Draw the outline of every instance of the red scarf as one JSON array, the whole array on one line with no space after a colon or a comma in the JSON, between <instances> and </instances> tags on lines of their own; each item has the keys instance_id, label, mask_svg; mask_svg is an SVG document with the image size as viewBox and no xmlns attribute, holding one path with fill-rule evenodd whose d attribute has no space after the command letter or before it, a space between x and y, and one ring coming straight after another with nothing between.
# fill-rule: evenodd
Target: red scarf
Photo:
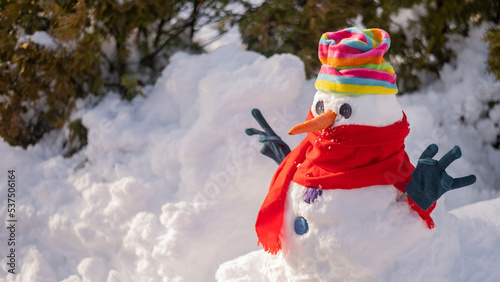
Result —
<instances>
[{"instance_id":1,"label":"red scarf","mask_svg":"<svg viewBox=\"0 0 500 282\"><path fill-rule=\"evenodd\" d=\"M281 249L279 234L283 223L284 207L289 185L291 180L303 186L324 189L354 189L377 185L393 185L403 193L406 185L411 179L411 174L414 169L405 151L404 139L409 134L409 125L403 112L403 119L389 126L383 127L378 127L358 125L346 125L307 134L306 138L283 160L273 177L268 194L259 212L256 223L257 236L265 251L275 254ZM427 224L430 229L434 227L434 223L430 215L436 203L426 211L422 210L408 197L409 204ZM310 111L306 121L313 117Z\"/></svg>"}]
</instances>

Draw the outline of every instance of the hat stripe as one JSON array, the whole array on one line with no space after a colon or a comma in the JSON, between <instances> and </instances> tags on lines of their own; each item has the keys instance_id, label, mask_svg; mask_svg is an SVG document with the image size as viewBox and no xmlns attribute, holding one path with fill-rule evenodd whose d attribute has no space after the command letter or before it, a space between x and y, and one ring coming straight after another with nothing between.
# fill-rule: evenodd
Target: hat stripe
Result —
<instances>
[{"instance_id":1,"label":"hat stripe","mask_svg":"<svg viewBox=\"0 0 500 282\"><path fill-rule=\"evenodd\" d=\"M379 86L365 85L358 85L340 84L327 81L323 81L317 80L315 84L316 89L325 92L331 92L348 95L352 95L375 94L395 94L399 91L396 89L388 88Z\"/></svg>"},{"instance_id":2,"label":"hat stripe","mask_svg":"<svg viewBox=\"0 0 500 282\"><path fill-rule=\"evenodd\" d=\"M339 67L346 66L357 66L367 64L376 64L380 65L386 61L381 57L377 56L373 57L359 58L328 58L328 63L334 67L341 66ZM330 62L330 61L334 61L335 62Z\"/></svg>"},{"instance_id":3,"label":"hat stripe","mask_svg":"<svg viewBox=\"0 0 500 282\"><path fill-rule=\"evenodd\" d=\"M363 31L365 35L369 37L373 40L377 42L377 45L380 45L380 41L382 41L377 39L377 38L372 31L373 30L368 29L364 29L361 31Z\"/></svg>"},{"instance_id":4,"label":"hat stripe","mask_svg":"<svg viewBox=\"0 0 500 282\"><path fill-rule=\"evenodd\" d=\"M323 34L321 38L320 39L319 44L326 45L328 45L332 43L332 42L336 42L332 39L329 39L326 34Z\"/></svg>"},{"instance_id":5,"label":"hat stripe","mask_svg":"<svg viewBox=\"0 0 500 282\"><path fill-rule=\"evenodd\" d=\"M326 81L334 83L350 85L358 85L367 86L371 85L394 89L397 89L397 86L394 84L386 81L375 79L370 78L366 78L347 76L337 76L333 75L319 74L317 78L318 81Z\"/></svg>"},{"instance_id":6,"label":"hat stripe","mask_svg":"<svg viewBox=\"0 0 500 282\"><path fill-rule=\"evenodd\" d=\"M384 31L380 29L367 29L366 31L368 35L368 32L372 34L374 36L375 40L379 42L380 44L385 43L389 44L390 46L390 38L387 32Z\"/></svg>"},{"instance_id":7,"label":"hat stripe","mask_svg":"<svg viewBox=\"0 0 500 282\"><path fill-rule=\"evenodd\" d=\"M358 49L345 45L337 45L337 48L334 50L329 50L329 46L320 44L318 51L318 55L320 58L320 60L325 60L325 63L328 57L341 58L350 58L356 55L359 56L364 57L362 56L366 56L368 57L373 55L369 54L366 54L362 51Z\"/></svg>"},{"instance_id":8,"label":"hat stripe","mask_svg":"<svg viewBox=\"0 0 500 282\"><path fill-rule=\"evenodd\" d=\"M346 31L350 32L350 34L346 36L348 37L344 37L340 40L337 40L338 44L339 43L343 40L347 41L358 40L370 46L373 46L372 42L370 42L371 40L371 38L367 37L360 29L356 28L347 28Z\"/></svg>"},{"instance_id":9,"label":"hat stripe","mask_svg":"<svg viewBox=\"0 0 500 282\"><path fill-rule=\"evenodd\" d=\"M372 50L373 50L373 46L371 45L373 42L371 39L370 40L368 44L364 42L356 40L353 40L349 41L343 40L338 44L343 45L344 45L360 50L364 52L368 52Z\"/></svg>"},{"instance_id":10,"label":"hat stripe","mask_svg":"<svg viewBox=\"0 0 500 282\"><path fill-rule=\"evenodd\" d=\"M358 29L354 33L358 33L358 35L353 35L353 33L350 29L347 29L335 32L330 32L324 33L323 39L324 37L326 40L330 40L330 43L327 44L329 44L334 41L334 44L338 44L341 40L352 37L356 39L363 40L365 36L361 36L362 32Z\"/></svg>"},{"instance_id":11,"label":"hat stripe","mask_svg":"<svg viewBox=\"0 0 500 282\"><path fill-rule=\"evenodd\" d=\"M368 64L356 66L340 66L334 67L338 70L351 69L356 68L360 68L376 70L387 72L391 74L394 74L394 71L392 67L389 63L385 62L381 63L383 64Z\"/></svg>"},{"instance_id":12,"label":"hat stripe","mask_svg":"<svg viewBox=\"0 0 500 282\"><path fill-rule=\"evenodd\" d=\"M376 70L361 68L352 68L340 71L328 65L323 65L319 73L321 75L353 77L367 78L381 80L385 81L392 84L396 84L396 75L385 72Z\"/></svg>"},{"instance_id":13,"label":"hat stripe","mask_svg":"<svg viewBox=\"0 0 500 282\"><path fill-rule=\"evenodd\" d=\"M349 40L345 40L341 39L338 41L335 40L335 38L330 38L329 39L328 34L323 34L323 35L320 39L320 40L319 44L323 45L338 44L342 44L349 45L355 42L362 44L354 48L360 48L358 49L364 50L366 45L370 50L378 45L378 41L376 45L373 39L360 32L350 32L350 36Z\"/></svg>"},{"instance_id":14,"label":"hat stripe","mask_svg":"<svg viewBox=\"0 0 500 282\"><path fill-rule=\"evenodd\" d=\"M378 56L382 57L386 50L387 49L383 49L388 45L380 45L374 49L370 50L369 52L365 52L361 50L347 45L339 45L338 44L335 49L329 49L329 47L325 45L320 45L319 50L318 56L322 59L329 58L327 57L334 58L364 58Z\"/></svg>"}]
</instances>

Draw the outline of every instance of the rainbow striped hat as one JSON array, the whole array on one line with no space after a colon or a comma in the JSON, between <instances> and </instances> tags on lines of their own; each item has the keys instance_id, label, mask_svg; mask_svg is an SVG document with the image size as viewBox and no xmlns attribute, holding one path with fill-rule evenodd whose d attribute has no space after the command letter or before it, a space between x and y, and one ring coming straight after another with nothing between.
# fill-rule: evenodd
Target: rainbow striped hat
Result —
<instances>
[{"instance_id":1,"label":"rainbow striped hat","mask_svg":"<svg viewBox=\"0 0 500 282\"><path fill-rule=\"evenodd\" d=\"M318 55L322 65L315 84L316 90L327 92L350 95L377 94L396 94L398 90L396 83L396 75L392 66L383 59L383 56L388 49L391 41L388 33L380 29L359 29L355 27L351 27L337 32L328 32L323 34L319 42L319 48Z\"/></svg>"}]
</instances>

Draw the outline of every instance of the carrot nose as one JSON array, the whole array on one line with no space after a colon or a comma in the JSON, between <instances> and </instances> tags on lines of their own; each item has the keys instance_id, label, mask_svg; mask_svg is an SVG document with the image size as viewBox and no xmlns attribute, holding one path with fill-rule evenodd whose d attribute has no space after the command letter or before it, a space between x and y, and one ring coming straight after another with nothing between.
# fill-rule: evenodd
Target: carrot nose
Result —
<instances>
[{"instance_id":1,"label":"carrot nose","mask_svg":"<svg viewBox=\"0 0 500 282\"><path fill-rule=\"evenodd\" d=\"M308 132L314 132L325 129L332 126L334 123L337 115L333 112L331 110L327 110L327 111L320 115L314 118L303 123L299 124L295 126L289 131L289 135L293 135Z\"/></svg>"}]
</instances>

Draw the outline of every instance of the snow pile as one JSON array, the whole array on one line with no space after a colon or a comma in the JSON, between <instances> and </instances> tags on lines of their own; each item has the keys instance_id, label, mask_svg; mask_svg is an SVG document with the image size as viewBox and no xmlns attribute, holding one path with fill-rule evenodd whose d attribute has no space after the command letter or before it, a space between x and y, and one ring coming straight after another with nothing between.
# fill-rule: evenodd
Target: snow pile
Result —
<instances>
[{"instance_id":1,"label":"snow pile","mask_svg":"<svg viewBox=\"0 0 500 282\"><path fill-rule=\"evenodd\" d=\"M305 119L315 91L312 80L306 82L302 63L294 55L279 55L269 58L231 46L224 46L209 54L197 55L176 54L155 85L146 89L147 98L138 97L129 103L120 100L118 95L111 94L90 110L82 100L74 117L81 117L89 132L89 145L80 153L69 159L61 158L59 149L61 141L55 132L25 151L0 142L1 167L0 180L0 195L7 194L7 169L15 169L17 178L16 207L17 226L16 241L17 275L7 274L6 256L1 257L0 281L214 281L216 271L221 263L259 249L253 225L258 210L264 198L277 164L258 153L261 147L257 140L243 134L246 127L259 127L250 114L251 108L258 107L275 130L293 149L302 138L285 136L288 129ZM495 85L482 73L485 50L478 53L464 47L465 57L471 56L466 75L460 64L457 69L447 68L444 83L432 85L421 93L400 99L413 130L407 140L407 147L413 163L427 145L436 141L444 153L456 143L463 147L464 157L449 169L451 176L460 176L475 172L480 179L473 187L451 193L440 207L446 207L463 205L495 197L494 185L498 185L498 176L492 177L498 169L498 151L485 146L473 126L456 123L454 116L445 114L451 109L443 105L449 102L461 106L467 94L454 95L457 86L462 94L475 90L474 80L481 76L488 87ZM464 249L470 256L480 258L489 248L498 250L498 220L493 214L497 200L465 207L456 212L473 208L478 216L483 210L492 217L478 222L471 214L468 219L476 228L474 238L485 238L480 249ZM7 254L7 231L0 232L0 254ZM7 199L2 196L0 214L7 216ZM496 220L497 228L489 223ZM469 76L474 70L478 76ZM259 266L244 264L247 268Z\"/></svg>"},{"instance_id":2,"label":"snow pile","mask_svg":"<svg viewBox=\"0 0 500 282\"><path fill-rule=\"evenodd\" d=\"M118 95L109 95L94 108L75 113L89 129L89 145L78 155L66 160L51 148L59 141L53 136L26 151L0 143L0 151L3 156L0 193L6 196L7 169L15 169L19 186L16 197L18 225L17 241L18 274L7 276L8 281L132 281L156 281L163 280L203 281L214 278L215 271L220 263L257 248L253 227L253 221L275 167L274 162L261 156L258 141L245 135L244 128L255 124L249 110L259 106L278 131L283 131L302 117L288 114L297 111L295 105L305 80L302 63L293 55L280 55L269 58L228 45L208 55L192 56L177 54L154 87L150 88L146 99L139 97L130 103L121 101ZM2 198L1 214L6 215L6 199ZM3 277L7 272L5 256L2 261ZM0 241L6 242L6 233L2 231ZM6 253L6 244L1 244L1 253Z\"/></svg>"},{"instance_id":3,"label":"snow pile","mask_svg":"<svg viewBox=\"0 0 500 282\"><path fill-rule=\"evenodd\" d=\"M457 209L452 215L446 211L442 201L438 201L438 208L432 213L436 224L435 229L429 230L418 216L408 208L407 203L394 201L399 195L393 187L375 186L351 190L326 190L312 205L303 201L304 188L296 184L292 184L288 193L285 216L285 224L282 230L283 241L283 251L274 256L261 250L252 252L221 265L216 275L218 281L432 281L499 281L500 273L493 263L500 260L498 249L500 245L500 226L498 218L500 199L493 200ZM303 235L297 235L292 224L298 215L305 217L309 224L309 231Z\"/></svg>"},{"instance_id":4,"label":"snow pile","mask_svg":"<svg viewBox=\"0 0 500 282\"><path fill-rule=\"evenodd\" d=\"M460 38L452 38L450 44L457 54L456 62L444 66L441 72L441 80L434 83L417 92L402 96L398 99L407 115L411 128L410 136L406 139L407 151L410 156L412 163L416 163L418 157L428 144L435 143L439 145L440 150L439 157L456 144L462 148L463 157L459 162L453 163L447 171L453 176L459 176L472 173L478 175L478 181L472 188L459 190L447 194L446 203L448 209L456 208L472 202L498 197L500 190L500 151L491 146L491 135L497 135L500 131L498 119L500 109L498 105L488 111L488 101L499 100L500 82L495 82L494 77L486 72L484 63L487 59L487 45L483 43L482 39L487 26L470 30L470 37L466 39Z\"/></svg>"}]
</instances>

